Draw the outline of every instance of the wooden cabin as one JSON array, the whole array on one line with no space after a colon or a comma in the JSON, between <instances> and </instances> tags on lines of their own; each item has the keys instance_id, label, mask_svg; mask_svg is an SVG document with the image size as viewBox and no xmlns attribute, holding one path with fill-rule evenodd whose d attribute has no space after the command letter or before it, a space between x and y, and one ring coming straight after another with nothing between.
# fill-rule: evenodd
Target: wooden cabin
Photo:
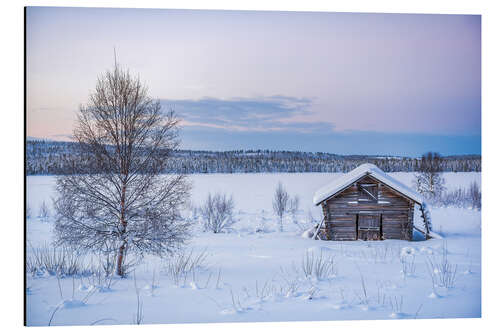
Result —
<instances>
[{"instance_id":1,"label":"wooden cabin","mask_svg":"<svg viewBox=\"0 0 500 333\"><path fill-rule=\"evenodd\" d=\"M363 164L317 191L313 199L314 204L322 207L324 218L315 235L321 239L330 240L376 240L393 239L412 240L414 224L413 220L415 205L422 209L422 216L424 204L421 196L413 190L386 174L376 166L372 164ZM427 233L424 231L427 237L429 229L426 222Z\"/></svg>"}]
</instances>

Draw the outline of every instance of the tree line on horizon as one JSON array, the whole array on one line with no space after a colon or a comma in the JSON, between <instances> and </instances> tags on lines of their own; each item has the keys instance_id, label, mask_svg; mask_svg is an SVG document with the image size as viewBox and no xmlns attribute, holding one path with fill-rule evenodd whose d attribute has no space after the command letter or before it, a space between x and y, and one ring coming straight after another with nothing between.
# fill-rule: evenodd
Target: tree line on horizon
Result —
<instances>
[{"instance_id":1,"label":"tree line on horizon","mask_svg":"<svg viewBox=\"0 0 500 333\"><path fill-rule=\"evenodd\" d=\"M422 158L360 155L341 155L326 153L260 150L208 151L186 150L176 150L170 153L163 173L180 173L184 174L207 173L263 173L282 172L286 173L309 172L347 172L364 163L373 163L386 172L414 172L419 170ZM87 165L89 170L93 170L91 159L77 152L77 143L69 142L34 140L28 140L26 144L26 169L27 175L60 175L67 174L74 164ZM481 155L455 155L442 157L440 163L440 169L445 172L481 172Z\"/></svg>"}]
</instances>

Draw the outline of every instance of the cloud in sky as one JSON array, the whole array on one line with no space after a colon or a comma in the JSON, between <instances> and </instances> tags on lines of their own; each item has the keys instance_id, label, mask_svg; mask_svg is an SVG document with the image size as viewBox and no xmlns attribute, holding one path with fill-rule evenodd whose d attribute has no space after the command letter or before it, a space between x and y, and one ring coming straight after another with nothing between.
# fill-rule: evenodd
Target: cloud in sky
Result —
<instances>
[{"instance_id":1,"label":"cloud in sky","mask_svg":"<svg viewBox=\"0 0 500 333\"><path fill-rule=\"evenodd\" d=\"M445 155L464 154L481 154L481 135L448 135L412 133L386 133L363 131L351 131L347 132L329 131L302 132L284 131L280 132L276 131L257 132L251 131L236 131L203 127L189 126L181 129L182 149L212 150L263 149L297 151L326 152L340 154L365 154L376 155L419 156L428 151L437 151Z\"/></svg>"},{"instance_id":2,"label":"cloud in sky","mask_svg":"<svg viewBox=\"0 0 500 333\"><path fill-rule=\"evenodd\" d=\"M302 120L300 120L312 115L310 108L313 100L306 98L299 98L287 96L276 95L262 98L233 98L227 100L207 97L195 100L161 100L162 105L167 109L174 109L183 121L182 126L208 128L217 128L232 131L261 132L283 131L305 133L310 133L319 131L330 132L334 129L333 123Z\"/></svg>"},{"instance_id":3,"label":"cloud in sky","mask_svg":"<svg viewBox=\"0 0 500 333\"><path fill-rule=\"evenodd\" d=\"M174 109L182 120L183 128L181 132L182 147L186 149L224 150L243 149L258 149L320 151L343 154L357 154L418 156L427 151L436 150L444 154L481 153L481 135L452 135L444 133L425 134L421 133L386 132L351 130L336 130L333 123L307 120L314 114L311 110L314 103L313 99L278 95L259 98L237 98L229 99L205 98L189 100L160 100L165 109Z\"/></svg>"}]
</instances>

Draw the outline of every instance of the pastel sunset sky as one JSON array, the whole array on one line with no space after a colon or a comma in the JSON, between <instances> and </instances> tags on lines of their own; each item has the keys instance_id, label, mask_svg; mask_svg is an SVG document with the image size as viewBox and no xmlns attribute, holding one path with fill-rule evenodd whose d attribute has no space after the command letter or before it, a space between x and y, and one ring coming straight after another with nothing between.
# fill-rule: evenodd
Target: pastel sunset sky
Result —
<instances>
[{"instance_id":1,"label":"pastel sunset sky","mask_svg":"<svg viewBox=\"0 0 500 333\"><path fill-rule=\"evenodd\" d=\"M481 17L477 15L358 14L348 13L230 11L29 7L26 14L27 103L26 108L27 136L67 141L71 134L79 104L85 104L98 76L113 66L115 47L119 65L127 68L148 85L151 97L160 99L165 108L173 108L182 119L182 148L212 150L257 149L319 151L330 153L416 156L430 149L445 154L481 154Z\"/></svg>"}]
</instances>

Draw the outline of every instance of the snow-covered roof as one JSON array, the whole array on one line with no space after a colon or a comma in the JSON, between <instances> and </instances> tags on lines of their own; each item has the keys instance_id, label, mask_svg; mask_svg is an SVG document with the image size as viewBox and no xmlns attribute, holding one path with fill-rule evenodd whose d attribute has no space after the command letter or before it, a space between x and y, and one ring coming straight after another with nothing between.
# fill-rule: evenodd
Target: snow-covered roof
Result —
<instances>
[{"instance_id":1,"label":"snow-covered roof","mask_svg":"<svg viewBox=\"0 0 500 333\"><path fill-rule=\"evenodd\" d=\"M331 183L326 185L314 193L313 202L316 206L327 199L343 190L366 175L369 175L383 183L398 192L420 204L422 204L423 200L422 196L413 190L392 177L388 175L376 166L372 164L366 163L343 175Z\"/></svg>"}]
</instances>

